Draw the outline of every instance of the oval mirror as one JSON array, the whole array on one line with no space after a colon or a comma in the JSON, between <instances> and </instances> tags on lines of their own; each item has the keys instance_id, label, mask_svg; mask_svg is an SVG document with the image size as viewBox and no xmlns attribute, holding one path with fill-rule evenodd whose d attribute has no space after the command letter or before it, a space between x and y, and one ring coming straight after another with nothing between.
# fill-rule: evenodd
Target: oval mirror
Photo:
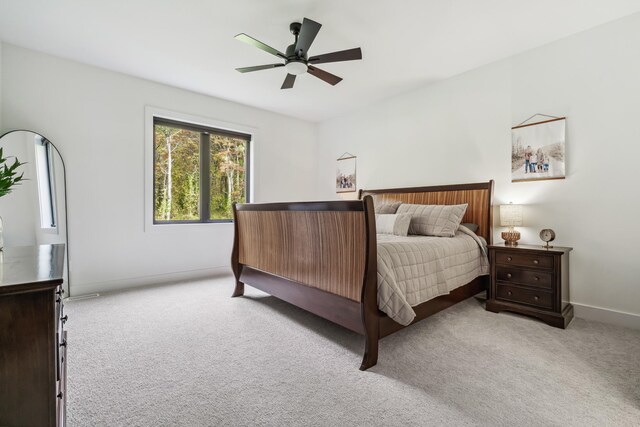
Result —
<instances>
[{"instance_id":1,"label":"oval mirror","mask_svg":"<svg viewBox=\"0 0 640 427\"><path fill-rule=\"evenodd\" d=\"M0 195L0 214L4 247L41 245L62 243L66 244L64 283L65 295L69 295L69 284L68 273L69 269L66 191L66 179L64 162L57 148L45 137L32 131L16 130L0 135L0 146L5 165L0 164L2 171L6 165L11 167L17 159L21 164L15 171L18 175L23 174L23 179L11 188L8 194Z\"/></svg>"}]
</instances>

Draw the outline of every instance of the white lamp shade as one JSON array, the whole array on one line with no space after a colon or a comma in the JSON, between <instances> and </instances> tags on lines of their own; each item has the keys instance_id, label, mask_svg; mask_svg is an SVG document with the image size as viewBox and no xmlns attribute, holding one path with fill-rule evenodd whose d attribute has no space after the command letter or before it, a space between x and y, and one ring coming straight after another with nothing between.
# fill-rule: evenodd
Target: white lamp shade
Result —
<instances>
[{"instance_id":1,"label":"white lamp shade","mask_svg":"<svg viewBox=\"0 0 640 427\"><path fill-rule=\"evenodd\" d=\"M523 205L508 204L506 205L500 205L500 225L509 227L516 226L523 226Z\"/></svg>"}]
</instances>

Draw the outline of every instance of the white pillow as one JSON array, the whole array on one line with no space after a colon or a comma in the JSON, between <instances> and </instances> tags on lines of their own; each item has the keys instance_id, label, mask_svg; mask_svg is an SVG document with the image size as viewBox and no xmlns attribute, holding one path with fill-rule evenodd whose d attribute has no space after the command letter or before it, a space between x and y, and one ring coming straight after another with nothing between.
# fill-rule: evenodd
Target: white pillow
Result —
<instances>
[{"instance_id":1,"label":"white pillow","mask_svg":"<svg viewBox=\"0 0 640 427\"><path fill-rule=\"evenodd\" d=\"M407 236L412 216L408 214L375 214L376 222L376 232L382 234L391 234L401 236Z\"/></svg>"},{"instance_id":2,"label":"white pillow","mask_svg":"<svg viewBox=\"0 0 640 427\"><path fill-rule=\"evenodd\" d=\"M409 234L413 234L444 237L454 237L459 227L467 208L468 204L452 205L429 205L403 204L398 207L397 214L410 214L412 218L409 230Z\"/></svg>"},{"instance_id":3,"label":"white pillow","mask_svg":"<svg viewBox=\"0 0 640 427\"><path fill-rule=\"evenodd\" d=\"M398 202L385 203L377 205L374 205L374 209L376 214L396 214L397 208L403 203L398 201Z\"/></svg>"}]
</instances>

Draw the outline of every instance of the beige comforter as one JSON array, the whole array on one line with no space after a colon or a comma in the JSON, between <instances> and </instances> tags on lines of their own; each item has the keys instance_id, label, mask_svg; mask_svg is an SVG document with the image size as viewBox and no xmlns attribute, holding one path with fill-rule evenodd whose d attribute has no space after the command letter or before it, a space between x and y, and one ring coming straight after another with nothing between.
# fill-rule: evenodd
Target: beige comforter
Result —
<instances>
[{"instance_id":1,"label":"beige comforter","mask_svg":"<svg viewBox=\"0 0 640 427\"><path fill-rule=\"evenodd\" d=\"M484 241L462 225L454 237L409 236L405 237L382 234L378 235L377 249L378 253L378 305L380 309L397 322L403 325L408 325L414 320L415 313L412 307L439 296L444 295L479 276L488 274L488 260Z\"/></svg>"}]
</instances>

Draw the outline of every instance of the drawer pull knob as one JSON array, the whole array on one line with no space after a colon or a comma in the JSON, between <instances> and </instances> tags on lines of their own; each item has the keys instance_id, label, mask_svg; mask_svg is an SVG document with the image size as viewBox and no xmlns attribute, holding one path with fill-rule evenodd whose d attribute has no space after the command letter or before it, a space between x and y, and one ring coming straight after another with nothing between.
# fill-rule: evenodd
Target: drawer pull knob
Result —
<instances>
[{"instance_id":1,"label":"drawer pull knob","mask_svg":"<svg viewBox=\"0 0 640 427\"><path fill-rule=\"evenodd\" d=\"M511 257L507 257L507 261L510 261L508 262L512 261L512 258Z\"/></svg>"},{"instance_id":2,"label":"drawer pull knob","mask_svg":"<svg viewBox=\"0 0 640 427\"><path fill-rule=\"evenodd\" d=\"M508 290L510 291L507 291L507 293L510 297L512 295L512 291Z\"/></svg>"},{"instance_id":3,"label":"drawer pull knob","mask_svg":"<svg viewBox=\"0 0 640 427\"><path fill-rule=\"evenodd\" d=\"M56 292L57 295L61 295L64 294L64 289L61 289L57 291Z\"/></svg>"},{"instance_id":4,"label":"drawer pull knob","mask_svg":"<svg viewBox=\"0 0 640 427\"><path fill-rule=\"evenodd\" d=\"M60 392L57 394L57 398L61 399L63 398L63 394L64 393Z\"/></svg>"},{"instance_id":5,"label":"drawer pull knob","mask_svg":"<svg viewBox=\"0 0 640 427\"><path fill-rule=\"evenodd\" d=\"M539 300L539 297L538 296L534 296L534 300L537 301Z\"/></svg>"},{"instance_id":6,"label":"drawer pull knob","mask_svg":"<svg viewBox=\"0 0 640 427\"><path fill-rule=\"evenodd\" d=\"M538 276L535 276L534 279L535 281L539 281L540 280Z\"/></svg>"},{"instance_id":7,"label":"drawer pull knob","mask_svg":"<svg viewBox=\"0 0 640 427\"><path fill-rule=\"evenodd\" d=\"M65 347L67 346L67 342L68 341L64 340L60 343L60 347Z\"/></svg>"},{"instance_id":8,"label":"drawer pull knob","mask_svg":"<svg viewBox=\"0 0 640 427\"><path fill-rule=\"evenodd\" d=\"M60 319L63 323L67 323L66 322L68 319L68 315L66 315L64 316Z\"/></svg>"},{"instance_id":9,"label":"drawer pull knob","mask_svg":"<svg viewBox=\"0 0 640 427\"><path fill-rule=\"evenodd\" d=\"M507 273L506 277L509 278L513 277L512 276L512 274L511 273Z\"/></svg>"},{"instance_id":10,"label":"drawer pull knob","mask_svg":"<svg viewBox=\"0 0 640 427\"><path fill-rule=\"evenodd\" d=\"M539 261L536 259L537 260L533 260L533 264L537 265L538 263L539 265Z\"/></svg>"}]
</instances>

